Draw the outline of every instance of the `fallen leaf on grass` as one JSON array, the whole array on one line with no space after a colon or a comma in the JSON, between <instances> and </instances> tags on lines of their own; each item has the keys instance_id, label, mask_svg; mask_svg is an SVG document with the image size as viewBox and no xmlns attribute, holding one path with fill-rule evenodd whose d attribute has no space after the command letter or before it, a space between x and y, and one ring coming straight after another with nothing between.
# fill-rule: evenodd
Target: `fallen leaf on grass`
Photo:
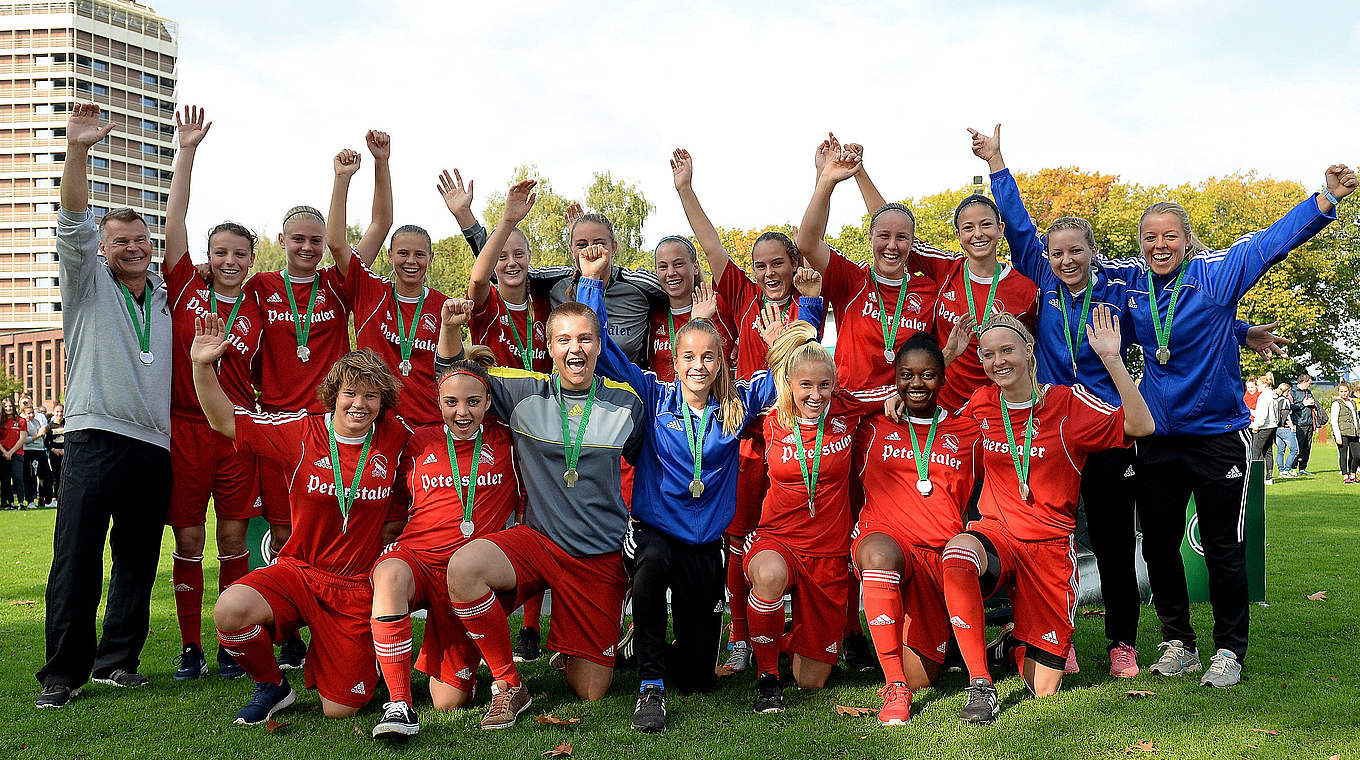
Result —
<instances>
[{"instance_id":1,"label":"fallen leaf on grass","mask_svg":"<svg viewBox=\"0 0 1360 760\"><path fill-rule=\"evenodd\" d=\"M1106 613L1103 609L1086 609L1081 612L1083 617L1104 617Z\"/></svg>"},{"instance_id":2,"label":"fallen leaf on grass","mask_svg":"<svg viewBox=\"0 0 1360 760\"><path fill-rule=\"evenodd\" d=\"M1140 741L1140 742L1126 749L1126 753L1141 752L1149 752L1147 753L1157 752L1157 749L1151 741Z\"/></svg>"},{"instance_id":3,"label":"fallen leaf on grass","mask_svg":"<svg viewBox=\"0 0 1360 760\"><path fill-rule=\"evenodd\" d=\"M735 675L737 671L726 665L720 665L715 667L715 675L718 677L725 677Z\"/></svg>"},{"instance_id":4,"label":"fallen leaf on grass","mask_svg":"<svg viewBox=\"0 0 1360 760\"><path fill-rule=\"evenodd\" d=\"M559 726L572 725L580 724L581 720L579 717L567 719L561 719L554 716L550 713L537 716L537 722L541 725L555 725Z\"/></svg>"},{"instance_id":5,"label":"fallen leaf on grass","mask_svg":"<svg viewBox=\"0 0 1360 760\"><path fill-rule=\"evenodd\" d=\"M1337 754L1330 757L1329 760L1341 760L1341 755Z\"/></svg>"},{"instance_id":6,"label":"fallen leaf on grass","mask_svg":"<svg viewBox=\"0 0 1360 760\"><path fill-rule=\"evenodd\" d=\"M266 721L266 730L268 734L273 734L280 729L285 728L291 725L291 723L278 721L272 718L271 718Z\"/></svg>"},{"instance_id":7,"label":"fallen leaf on grass","mask_svg":"<svg viewBox=\"0 0 1360 760\"><path fill-rule=\"evenodd\" d=\"M1280 733L1278 730L1271 729L1251 728L1251 731L1274 736Z\"/></svg>"},{"instance_id":8,"label":"fallen leaf on grass","mask_svg":"<svg viewBox=\"0 0 1360 760\"><path fill-rule=\"evenodd\" d=\"M1327 596L1327 591L1319 591L1312 594L1307 595L1306 598L1311 601L1321 601L1326 600Z\"/></svg>"},{"instance_id":9,"label":"fallen leaf on grass","mask_svg":"<svg viewBox=\"0 0 1360 760\"><path fill-rule=\"evenodd\" d=\"M10 606L25 606L37 604L35 600L17 600L10 602Z\"/></svg>"},{"instance_id":10,"label":"fallen leaf on grass","mask_svg":"<svg viewBox=\"0 0 1360 760\"><path fill-rule=\"evenodd\" d=\"M356 733L362 736L367 736L368 734L362 730L358 724L354 724L353 728Z\"/></svg>"},{"instance_id":11,"label":"fallen leaf on grass","mask_svg":"<svg viewBox=\"0 0 1360 760\"><path fill-rule=\"evenodd\" d=\"M1129 697L1142 698L1154 696L1155 692L1148 690L1130 690L1125 692L1125 695Z\"/></svg>"},{"instance_id":12,"label":"fallen leaf on grass","mask_svg":"<svg viewBox=\"0 0 1360 760\"><path fill-rule=\"evenodd\" d=\"M572 757L572 745L569 743L563 743L558 745L551 750L541 753L545 757Z\"/></svg>"},{"instance_id":13,"label":"fallen leaf on grass","mask_svg":"<svg viewBox=\"0 0 1360 760\"><path fill-rule=\"evenodd\" d=\"M843 715L851 717L860 717L877 714L877 709L863 707L847 706L837 704L834 711L839 715Z\"/></svg>"}]
</instances>

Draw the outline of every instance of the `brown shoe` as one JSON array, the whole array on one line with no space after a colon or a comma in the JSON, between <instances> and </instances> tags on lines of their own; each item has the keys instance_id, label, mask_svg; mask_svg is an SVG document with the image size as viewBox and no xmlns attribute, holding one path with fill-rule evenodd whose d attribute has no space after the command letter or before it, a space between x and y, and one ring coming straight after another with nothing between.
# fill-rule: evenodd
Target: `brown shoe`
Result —
<instances>
[{"instance_id":1,"label":"brown shoe","mask_svg":"<svg viewBox=\"0 0 1360 760\"><path fill-rule=\"evenodd\" d=\"M529 708L532 703L530 692L524 683L511 687L504 681L496 680L491 686L492 700L487 712L481 722L481 728L489 730L509 728L514 725L519 715Z\"/></svg>"}]
</instances>

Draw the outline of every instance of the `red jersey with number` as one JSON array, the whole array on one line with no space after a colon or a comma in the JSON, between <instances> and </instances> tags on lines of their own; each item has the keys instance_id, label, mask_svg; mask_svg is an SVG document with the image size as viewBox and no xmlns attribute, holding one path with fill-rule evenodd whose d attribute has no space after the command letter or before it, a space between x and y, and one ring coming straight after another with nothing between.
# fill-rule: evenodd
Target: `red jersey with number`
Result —
<instances>
[{"instance_id":1,"label":"red jersey with number","mask_svg":"<svg viewBox=\"0 0 1360 760\"><path fill-rule=\"evenodd\" d=\"M341 513L329 442L330 414L286 413L256 414L237 407L235 414L237 451L267 458L282 468L287 477L292 533L279 553L330 573L365 580L382 548L382 527L387 522L405 519L409 497L402 487L394 496L394 485L405 447L412 431L399 416L385 412L376 423L356 495L345 520ZM350 489L363 447L364 439L336 436L343 489Z\"/></svg>"},{"instance_id":2,"label":"red jersey with number","mask_svg":"<svg viewBox=\"0 0 1360 760\"><path fill-rule=\"evenodd\" d=\"M246 283L245 290L254 297L265 320L258 370L261 408L272 411L306 410L315 414L326 411L317 396L317 389L336 361L350 350L348 327L349 312L342 295L342 279L334 266L319 268L311 279L290 278L299 318L305 320L312 285L315 280L317 290L306 345L310 352L309 360L303 363L298 356L298 338L293 314L287 295L282 271L259 272Z\"/></svg>"},{"instance_id":3,"label":"red jersey with number","mask_svg":"<svg viewBox=\"0 0 1360 760\"><path fill-rule=\"evenodd\" d=\"M886 525L897 534L911 539L915 545L942 550L948 541L963 531L963 519L980 467L978 456L980 429L973 418L950 415L938 408L935 436L928 453L928 478L932 486L931 492L923 497L918 488L919 474L911 434L915 430L917 444L924 452L930 438L930 419L910 417L896 423L879 412L861 422L854 444L856 467L863 487L865 503L859 514L860 521Z\"/></svg>"},{"instance_id":4,"label":"red jersey with number","mask_svg":"<svg viewBox=\"0 0 1360 760\"><path fill-rule=\"evenodd\" d=\"M737 340L738 354L736 364L737 379L749 380L756 371L767 369L766 352L767 347L760 333L758 319L764 301L761 289L736 262L730 259L717 285L720 315L729 322ZM788 314L790 319L798 319L798 295L794 291L785 303L780 304L780 308Z\"/></svg>"},{"instance_id":5,"label":"red jersey with number","mask_svg":"<svg viewBox=\"0 0 1360 760\"><path fill-rule=\"evenodd\" d=\"M978 507L982 517L1002 521L1017 539L1032 541L1068 537L1074 532L1082 469L1089 454L1131 444L1124 434L1124 409L1107 404L1081 386L1047 385L1040 405L1035 411L1027 482L1031 492L1028 501L1021 501L1017 474L1007 436L998 387L990 385L975 392L962 414L972 417L981 428L984 483ZM1030 404L1008 404L1011 428L1016 445L1023 451Z\"/></svg>"},{"instance_id":6,"label":"red jersey with number","mask_svg":"<svg viewBox=\"0 0 1360 760\"><path fill-rule=\"evenodd\" d=\"M975 319L981 326L983 313L993 314L1005 311L1017 317L1033 332L1036 318L1037 285L1008 264L998 263L1000 277L990 311L986 305L993 279L965 273L965 258L960 255L939 285L939 292L934 329L941 346L946 345L952 328L968 313L969 306L964 284L971 288L975 307ZM992 384L981 365L976 334L974 334L967 349L946 367L945 384L939 392L938 404L947 410L955 411L963 407L975 390Z\"/></svg>"},{"instance_id":7,"label":"red jersey with number","mask_svg":"<svg viewBox=\"0 0 1360 760\"><path fill-rule=\"evenodd\" d=\"M893 349L899 349L913 334L931 329L938 286L924 271L908 266L900 280L875 278L867 264L857 265L832 248L823 287L823 297L830 301L835 315L837 338L835 357L838 385L847 389L862 401L880 403L896 390L892 363L887 359L883 315L891 321L900 295L902 303Z\"/></svg>"},{"instance_id":8,"label":"red jersey with number","mask_svg":"<svg viewBox=\"0 0 1360 760\"><path fill-rule=\"evenodd\" d=\"M770 485L765 497L757 530L776 538L797 552L810 556L843 556L849 553L851 522L848 482L851 470L853 440L865 408L848 392L838 389L833 396L825 417L815 496L810 509L807 488L798 459L799 445L805 454L809 475L813 470L816 447L817 421L798 420L796 433L782 426L774 410L767 412L764 422L766 457Z\"/></svg>"},{"instance_id":9,"label":"red jersey with number","mask_svg":"<svg viewBox=\"0 0 1360 760\"><path fill-rule=\"evenodd\" d=\"M442 306L448 297L433 288L425 288L423 304L418 297L397 296L390 279L374 274L356 255L351 258L349 274L344 278L342 292L347 308L353 313L357 347L374 350L401 382L396 410L409 424L419 426L439 423L442 419L438 408L433 359L438 339ZM411 343L410 374L403 377L399 370L402 359L398 317Z\"/></svg>"},{"instance_id":10,"label":"red jersey with number","mask_svg":"<svg viewBox=\"0 0 1360 760\"><path fill-rule=\"evenodd\" d=\"M511 515L517 512L521 501L520 482L513 458L511 431L503 424L488 415L482 426L482 447L478 464L472 516L474 531L471 537L464 537L460 529L464 516L464 506L455 483L449 459L445 425L433 425L417 430L411 437L404 456L405 470L402 474L412 498L408 521L400 539L401 544L410 548L449 556L466 542L504 529ZM470 482L475 441L454 439L454 448L458 461L458 474L465 495Z\"/></svg>"},{"instance_id":11,"label":"red jersey with number","mask_svg":"<svg viewBox=\"0 0 1360 760\"><path fill-rule=\"evenodd\" d=\"M548 374L552 372L552 360L547 351L546 321L551 309L546 298L532 297L525 304L511 305L506 303L494 286L482 305L473 311L470 321L470 332L473 344L487 346L496 357L496 365L516 369L525 369L516 333L520 340L526 341L526 349L531 350L532 371ZM532 346L528 345L527 336L531 310L533 326Z\"/></svg>"},{"instance_id":12,"label":"red jersey with number","mask_svg":"<svg viewBox=\"0 0 1360 760\"><path fill-rule=\"evenodd\" d=\"M211 297L189 256L185 254L167 274L166 280L171 308L174 352L172 359L172 377L171 392L172 412L176 415L202 421L206 420L198 400L192 377L192 365L189 354L195 331L195 319L204 317L212 312ZM227 349L217 366L219 382L233 405L253 410L256 396L250 379L260 349L263 320L260 309L253 299L243 293L239 298L245 298L233 323L228 326ZM229 319L236 300L218 296L216 313L225 321Z\"/></svg>"},{"instance_id":13,"label":"red jersey with number","mask_svg":"<svg viewBox=\"0 0 1360 760\"><path fill-rule=\"evenodd\" d=\"M672 322L676 333L690 321L693 306L670 310L672 320L668 321L666 311L653 310L650 317L650 327L648 345L650 371L655 373L659 381L668 382L675 380L674 357L671 339ZM729 364L735 360L737 343L733 337L731 329L726 320L722 318L723 308L720 302L717 318L712 320L722 340L722 349L728 357Z\"/></svg>"}]
</instances>

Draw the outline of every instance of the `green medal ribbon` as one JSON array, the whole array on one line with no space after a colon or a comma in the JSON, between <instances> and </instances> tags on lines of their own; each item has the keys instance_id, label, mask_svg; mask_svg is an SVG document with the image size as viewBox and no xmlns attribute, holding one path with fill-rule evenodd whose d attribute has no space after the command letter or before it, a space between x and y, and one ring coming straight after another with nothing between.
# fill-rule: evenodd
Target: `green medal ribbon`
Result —
<instances>
[{"instance_id":1,"label":"green medal ribbon","mask_svg":"<svg viewBox=\"0 0 1360 760\"><path fill-rule=\"evenodd\" d=\"M920 446L914 425L908 417L907 424L913 448L918 476L918 490L923 496L927 496L933 489L928 475L929 461L929 455L933 448L933 442L936 436L939 416L939 409L933 409L930 426L924 450Z\"/></svg>"},{"instance_id":2,"label":"green medal ribbon","mask_svg":"<svg viewBox=\"0 0 1360 760\"><path fill-rule=\"evenodd\" d=\"M532 331L534 316L532 297L526 297L526 338L522 340L515 324L515 321L507 306L506 314L515 344L519 348L519 352L525 371L532 371L533 359L532 343L533 339Z\"/></svg>"},{"instance_id":3,"label":"green medal ribbon","mask_svg":"<svg viewBox=\"0 0 1360 760\"><path fill-rule=\"evenodd\" d=\"M245 300L244 293L240 293L237 297L226 323L226 337L230 338L230 333L241 307ZM210 306L214 315L218 315L218 304L215 290L209 287L210 301Z\"/></svg>"},{"instance_id":4,"label":"green medal ribbon","mask_svg":"<svg viewBox=\"0 0 1360 760\"><path fill-rule=\"evenodd\" d=\"M1074 301L1065 286L1060 286L1060 290L1064 294L1061 309L1064 325L1064 334L1069 351L1074 378L1077 372L1077 357L1081 344L1083 329L1088 320L1092 295L1094 288L1094 281L1090 280L1082 300L1081 313L1081 319L1075 335L1072 330L1069 319L1067 304Z\"/></svg>"},{"instance_id":5,"label":"green medal ribbon","mask_svg":"<svg viewBox=\"0 0 1360 760\"><path fill-rule=\"evenodd\" d=\"M480 458L483 446L483 436L480 427L476 435L470 470L469 480L465 493L456 454L454 438L446 425L445 430L447 447L455 489L460 501L463 505L463 525L468 527L464 530L464 537L470 537L471 533L473 509Z\"/></svg>"},{"instance_id":6,"label":"green medal ribbon","mask_svg":"<svg viewBox=\"0 0 1360 760\"><path fill-rule=\"evenodd\" d=\"M150 345L151 319L150 314L150 305L153 289L151 283L147 279L141 307L142 316L138 318L136 303L129 289L120 281L116 281L118 286L124 297L127 310L131 318L140 349L143 363L148 364L152 363L147 358L151 356Z\"/></svg>"},{"instance_id":7,"label":"green medal ribbon","mask_svg":"<svg viewBox=\"0 0 1360 760\"><path fill-rule=\"evenodd\" d=\"M691 496L698 499L703 493L704 487L701 480L703 445L710 415L711 407L706 406L700 418L697 435L692 418L692 410L682 397L680 401L685 424L688 445L694 460L693 480L690 485ZM677 381L677 390L680 382Z\"/></svg>"},{"instance_id":8,"label":"green medal ribbon","mask_svg":"<svg viewBox=\"0 0 1360 760\"><path fill-rule=\"evenodd\" d=\"M785 322L789 322L797 302L797 297L791 294L788 306L781 309L781 316ZM761 310L763 314L764 308L770 303L762 293L761 300Z\"/></svg>"},{"instance_id":9,"label":"green medal ribbon","mask_svg":"<svg viewBox=\"0 0 1360 760\"><path fill-rule=\"evenodd\" d=\"M1017 451L1016 441L1012 428L1012 422L1007 401L1002 393L1000 399L1005 422L1003 426L1005 430L1010 449L1010 453L1019 483L1019 489L1022 500L1027 500L1029 495L1028 478L1030 467L1030 459L1034 428L1033 423L1034 405L1037 400L1037 394L1032 394L1025 434L1023 456Z\"/></svg>"},{"instance_id":10,"label":"green medal ribbon","mask_svg":"<svg viewBox=\"0 0 1360 760\"><path fill-rule=\"evenodd\" d=\"M976 309L972 286L972 281L965 261L964 268L964 287L969 309L969 315L973 317L976 323L974 329L975 333L979 334L984 323L990 317L992 306L1000 278L1002 266L997 261L987 299L984 305L983 313L979 316Z\"/></svg>"},{"instance_id":11,"label":"green medal ribbon","mask_svg":"<svg viewBox=\"0 0 1360 760\"><path fill-rule=\"evenodd\" d=\"M319 275L315 273L311 282L309 299L304 320L301 315L294 295L290 276L286 269L282 272L285 288L297 335L298 355L301 360L305 362L310 356L310 352L306 346L312 322L313 310L317 295Z\"/></svg>"},{"instance_id":12,"label":"green medal ribbon","mask_svg":"<svg viewBox=\"0 0 1360 760\"><path fill-rule=\"evenodd\" d=\"M559 376L555 375L554 380L558 396L561 415L565 460L567 469L563 477L567 487L575 487L579 477L577 465L590 415L596 396L597 381L592 381L574 443L571 440L569 428L569 414L566 406Z\"/></svg>"},{"instance_id":13,"label":"green medal ribbon","mask_svg":"<svg viewBox=\"0 0 1360 760\"><path fill-rule=\"evenodd\" d=\"M814 500L817 481L819 475L824 427L827 414L823 413L819 419L817 424L815 440L815 451L812 455L811 471L806 461L809 455L805 453L802 438L801 422L796 426L797 442L796 457L800 466L802 477L807 490L810 515L815 516Z\"/></svg>"},{"instance_id":14,"label":"green medal ribbon","mask_svg":"<svg viewBox=\"0 0 1360 760\"><path fill-rule=\"evenodd\" d=\"M393 289L395 318L396 319L403 376L409 374L410 364L410 357L413 351L415 335L423 309L423 305L427 292L426 288L422 287L411 323L409 332L405 327L400 310L401 302L394 284Z\"/></svg>"},{"instance_id":15,"label":"green medal ribbon","mask_svg":"<svg viewBox=\"0 0 1360 760\"><path fill-rule=\"evenodd\" d=\"M906 280L907 274L904 269L902 281L900 285L895 310L890 323L887 317L877 278L871 266L870 271L870 278L873 283L877 297L885 345L884 356L890 365L895 359L895 340L899 325L906 291Z\"/></svg>"},{"instance_id":16,"label":"green medal ribbon","mask_svg":"<svg viewBox=\"0 0 1360 760\"><path fill-rule=\"evenodd\" d=\"M1147 277L1149 289L1149 303L1158 345L1156 356L1158 363L1164 365L1171 359L1168 344L1176 307L1189 261L1188 257L1183 261L1174 285L1164 324L1162 323L1158 307L1157 294L1151 270L1147 271Z\"/></svg>"},{"instance_id":17,"label":"green medal ribbon","mask_svg":"<svg viewBox=\"0 0 1360 760\"><path fill-rule=\"evenodd\" d=\"M347 531L349 512L359 493L363 470L366 465L374 430L371 426L365 438L357 465L348 488L344 487L339 454L334 427L333 417L328 429L331 462L336 485L336 494L342 518L342 533Z\"/></svg>"},{"instance_id":18,"label":"green medal ribbon","mask_svg":"<svg viewBox=\"0 0 1360 760\"><path fill-rule=\"evenodd\" d=\"M667 307L666 311L670 349L672 354L672 363L674 363L674 355L677 349L675 342L675 331L673 315L669 307Z\"/></svg>"}]
</instances>

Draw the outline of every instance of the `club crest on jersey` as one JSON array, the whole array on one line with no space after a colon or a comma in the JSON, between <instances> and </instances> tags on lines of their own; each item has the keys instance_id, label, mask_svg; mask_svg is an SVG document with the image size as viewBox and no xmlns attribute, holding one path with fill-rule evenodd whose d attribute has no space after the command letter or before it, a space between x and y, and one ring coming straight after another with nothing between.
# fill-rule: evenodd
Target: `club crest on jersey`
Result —
<instances>
[{"instance_id":1,"label":"club crest on jersey","mask_svg":"<svg viewBox=\"0 0 1360 760\"><path fill-rule=\"evenodd\" d=\"M990 313L995 314L1007 311L1006 307L999 297L993 298L993 306Z\"/></svg>"},{"instance_id":2,"label":"club crest on jersey","mask_svg":"<svg viewBox=\"0 0 1360 760\"><path fill-rule=\"evenodd\" d=\"M847 432L847 427L843 417L834 417L831 421L831 425L833 433L838 434L843 434Z\"/></svg>"},{"instance_id":3,"label":"club crest on jersey","mask_svg":"<svg viewBox=\"0 0 1360 760\"><path fill-rule=\"evenodd\" d=\"M431 332L438 332L439 328L438 322L434 315L427 313L422 316L420 323L421 329Z\"/></svg>"},{"instance_id":4,"label":"club crest on jersey","mask_svg":"<svg viewBox=\"0 0 1360 760\"><path fill-rule=\"evenodd\" d=\"M959 447L959 442L957 436L946 433L941 436L941 446L946 450L952 453L958 453Z\"/></svg>"},{"instance_id":5,"label":"club crest on jersey","mask_svg":"<svg viewBox=\"0 0 1360 760\"><path fill-rule=\"evenodd\" d=\"M495 462L494 453L491 447L484 445L479 461L480 465L494 466Z\"/></svg>"},{"instance_id":6,"label":"club crest on jersey","mask_svg":"<svg viewBox=\"0 0 1360 760\"><path fill-rule=\"evenodd\" d=\"M904 307L907 311L918 314L921 313L923 306L919 295L915 293L909 293L905 300Z\"/></svg>"},{"instance_id":7,"label":"club crest on jersey","mask_svg":"<svg viewBox=\"0 0 1360 760\"><path fill-rule=\"evenodd\" d=\"M381 479L386 479L388 472L388 463L386 457L380 453L376 453L370 458L371 466L371 471L374 477Z\"/></svg>"},{"instance_id":8,"label":"club crest on jersey","mask_svg":"<svg viewBox=\"0 0 1360 760\"><path fill-rule=\"evenodd\" d=\"M267 303L283 303L283 298L276 293L272 293L266 300Z\"/></svg>"}]
</instances>

